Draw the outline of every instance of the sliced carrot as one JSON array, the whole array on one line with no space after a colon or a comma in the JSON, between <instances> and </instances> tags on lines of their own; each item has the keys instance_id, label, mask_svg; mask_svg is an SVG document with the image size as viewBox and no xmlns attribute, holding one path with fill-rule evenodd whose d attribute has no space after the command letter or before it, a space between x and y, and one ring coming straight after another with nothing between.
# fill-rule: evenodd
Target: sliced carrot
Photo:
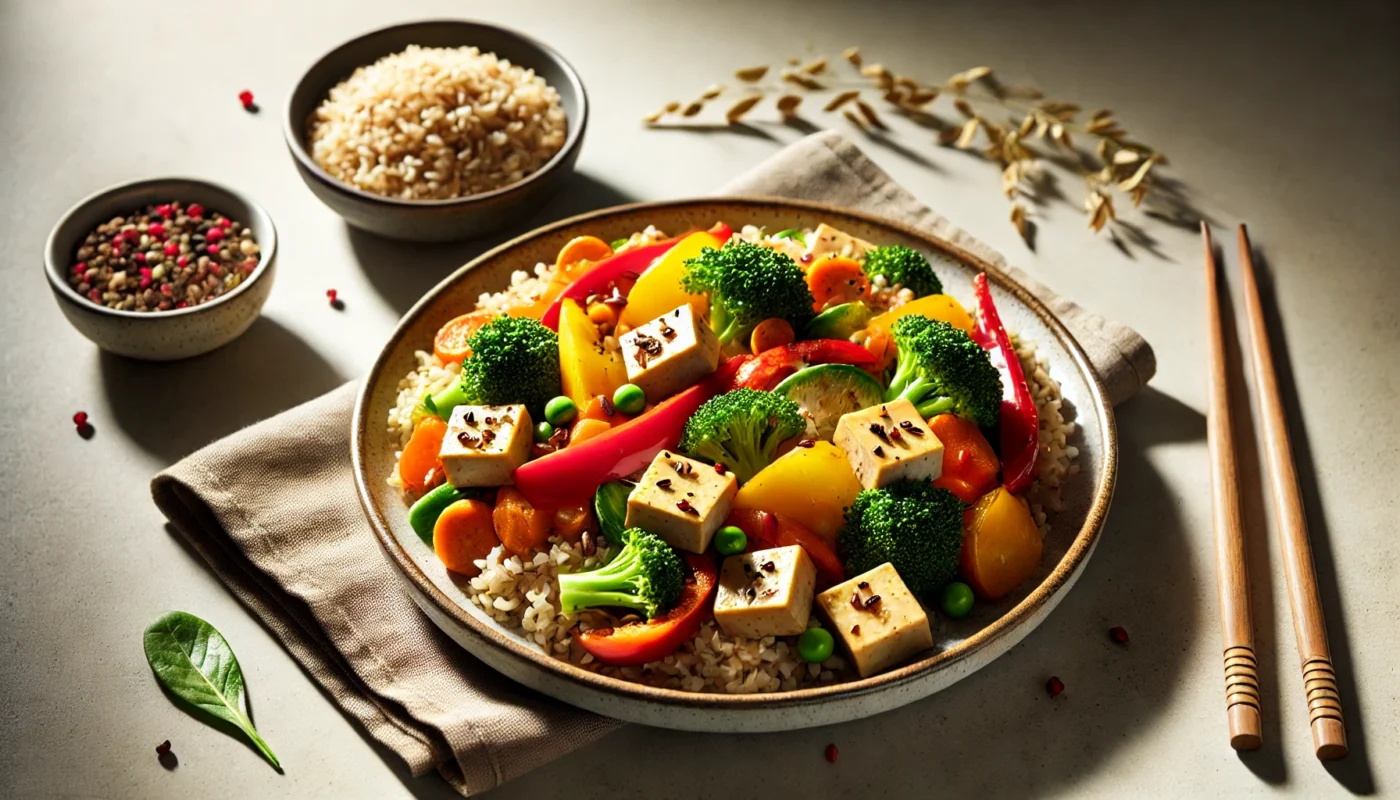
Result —
<instances>
[{"instance_id":1,"label":"sliced carrot","mask_svg":"<svg viewBox=\"0 0 1400 800\"><path fill-rule=\"evenodd\" d=\"M789 344L795 341L795 333L790 323L782 318L768 318L759 323L754 329L751 335L751 351L756 354L772 348Z\"/></svg>"},{"instance_id":2,"label":"sliced carrot","mask_svg":"<svg viewBox=\"0 0 1400 800\"><path fill-rule=\"evenodd\" d=\"M595 437L609 430L612 426L605 420L589 418L577 420L570 435L569 444L574 445Z\"/></svg>"},{"instance_id":3,"label":"sliced carrot","mask_svg":"<svg viewBox=\"0 0 1400 800\"><path fill-rule=\"evenodd\" d=\"M524 557L542 548L547 542L551 527L551 515L535 507L514 487L504 486L498 489L495 508L492 513L494 530L501 543L513 554Z\"/></svg>"},{"instance_id":4,"label":"sliced carrot","mask_svg":"<svg viewBox=\"0 0 1400 800\"><path fill-rule=\"evenodd\" d=\"M882 373L892 364L897 354L892 338L885 328L872 327L867 330L867 336L864 347L877 359L877 363L866 369L877 377Z\"/></svg>"},{"instance_id":5,"label":"sliced carrot","mask_svg":"<svg viewBox=\"0 0 1400 800\"><path fill-rule=\"evenodd\" d=\"M611 427L615 427L632 418L628 415L624 414L613 406L610 399L605 399L603 395L598 395L591 398L578 415L578 420L598 420L606 423ZM613 413L607 412L610 407Z\"/></svg>"},{"instance_id":6,"label":"sliced carrot","mask_svg":"<svg viewBox=\"0 0 1400 800\"><path fill-rule=\"evenodd\" d=\"M569 241L560 251L556 259L557 279L569 283L575 280L593 264L613 254L613 250L609 244L594 236L580 236Z\"/></svg>"},{"instance_id":7,"label":"sliced carrot","mask_svg":"<svg viewBox=\"0 0 1400 800\"><path fill-rule=\"evenodd\" d=\"M444 509L434 524L433 537L434 550L441 561L449 570L472 577L480 573L473 561L487 557L499 541L494 529L492 507L482 501L470 499L463 499L453 502Z\"/></svg>"},{"instance_id":8,"label":"sliced carrot","mask_svg":"<svg viewBox=\"0 0 1400 800\"><path fill-rule=\"evenodd\" d=\"M434 354L445 363L459 363L471 354L468 343L471 337L487 322L496 316L490 311L478 310L457 317L445 324L437 333L434 339Z\"/></svg>"},{"instance_id":9,"label":"sliced carrot","mask_svg":"<svg viewBox=\"0 0 1400 800\"><path fill-rule=\"evenodd\" d=\"M819 261L811 267L807 274L807 282L814 298L814 310L819 312L829 306L865 300L870 296L870 283L859 263L851 259L842 257L833 257Z\"/></svg>"},{"instance_id":10,"label":"sliced carrot","mask_svg":"<svg viewBox=\"0 0 1400 800\"><path fill-rule=\"evenodd\" d=\"M585 504L576 506L562 506L556 510L553 520L553 533L567 541L574 542L579 541L582 535L587 530L597 530L591 506Z\"/></svg>"},{"instance_id":11,"label":"sliced carrot","mask_svg":"<svg viewBox=\"0 0 1400 800\"><path fill-rule=\"evenodd\" d=\"M401 453L398 466L400 481L405 489L414 494L420 494L438 482L437 476L441 475L440 454L447 427L447 423L437 417L427 416L422 419L415 428L410 440Z\"/></svg>"}]
</instances>

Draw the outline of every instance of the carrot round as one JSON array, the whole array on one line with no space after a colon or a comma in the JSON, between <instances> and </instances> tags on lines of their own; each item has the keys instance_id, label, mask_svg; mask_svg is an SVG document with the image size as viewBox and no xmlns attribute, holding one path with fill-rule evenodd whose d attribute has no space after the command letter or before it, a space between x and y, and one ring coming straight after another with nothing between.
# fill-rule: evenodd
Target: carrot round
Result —
<instances>
[{"instance_id":1,"label":"carrot round","mask_svg":"<svg viewBox=\"0 0 1400 800\"><path fill-rule=\"evenodd\" d=\"M613 255L613 250L609 244L594 236L580 236L569 241L560 251L556 259L556 265L559 279L565 282L571 282L581 275L586 266Z\"/></svg>"},{"instance_id":2,"label":"carrot round","mask_svg":"<svg viewBox=\"0 0 1400 800\"><path fill-rule=\"evenodd\" d=\"M807 282L814 299L814 310L819 312L829 306L866 300L870 294L870 283L859 263L851 259L842 257L833 257L819 261L811 267L807 274Z\"/></svg>"},{"instance_id":3,"label":"carrot round","mask_svg":"<svg viewBox=\"0 0 1400 800\"><path fill-rule=\"evenodd\" d=\"M769 318L760 322L754 329L751 335L751 351L756 354L772 348L789 344L795 341L795 333L791 325L787 320L780 318Z\"/></svg>"},{"instance_id":4,"label":"carrot round","mask_svg":"<svg viewBox=\"0 0 1400 800\"><path fill-rule=\"evenodd\" d=\"M480 573L473 561L487 557L499 541L494 529L492 508L481 500L463 499L446 506L433 527L433 546L438 557L449 570L472 577Z\"/></svg>"},{"instance_id":5,"label":"carrot round","mask_svg":"<svg viewBox=\"0 0 1400 800\"><path fill-rule=\"evenodd\" d=\"M440 481L442 473L440 465L440 454L447 427L447 423L437 417L427 416L422 419L415 428L410 440L401 453L398 465L400 481L406 490L415 494L422 493Z\"/></svg>"},{"instance_id":6,"label":"carrot round","mask_svg":"<svg viewBox=\"0 0 1400 800\"><path fill-rule=\"evenodd\" d=\"M597 527L594 523L594 516L590 504L571 506L562 506L555 511L552 524L553 533L566 541L575 542L580 539L585 530L592 529L596 531Z\"/></svg>"},{"instance_id":7,"label":"carrot round","mask_svg":"<svg viewBox=\"0 0 1400 800\"><path fill-rule=\"evenodd\" d=\"M586 418L576 422L569 438L569 445L577 444L606 432L612 427L608 421L591 418Z\"/></svg>"},{"instance_id":8,"label":"carrot round","mask_svg":"<svg viewBox=\"0 0 1400 800\"><path fill-rule=\"evenodd\" d=\"M535 507L515 487L503 486L497 492L496 505L491 515L495 534L503 545L513 554L523 557L542 548L547 542L551 528L551 515Z\"/></svg>"},{"instance_id":9,"label":"carrot round","mask_svg":"<svg viewBox=\"0 0 1400 800\"><path fill-rule=\"evenodd\" d=\"M460 362L471 354L468 341L483 325L495 316L492 312L478 310L456 317L439 329L434 339L434 354L445 363Z\"/></svg>"}]
</instances>

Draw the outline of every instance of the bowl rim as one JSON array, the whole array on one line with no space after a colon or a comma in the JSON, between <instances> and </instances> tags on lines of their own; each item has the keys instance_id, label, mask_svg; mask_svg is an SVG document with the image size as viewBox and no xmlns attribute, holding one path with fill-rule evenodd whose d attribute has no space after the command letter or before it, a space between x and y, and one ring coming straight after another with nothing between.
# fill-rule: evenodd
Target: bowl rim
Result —
<instances>
[{"instance_id":1,"label":"bowl rim","mask_svg":"<svg viewBox=\"0 0 1400 800\"><path fill-rule=\"evenodd\" d=\"M44 254L45 274L56 297L89 311L119 318L147 321L165 320L209 311L238 297L267 273L277 254L277 233L274 221L266 209L246 194L214 181L186 176L171 176L141 179L112 185L92 193L73 204L54 224L46 238ZM257 266L238 286L208 302L166 311L141 312L109 308L95 303L77 292L66 280L66 267L61 267L55 257L59 252L58 232L74 217L109 200L116 194L160 185L196 186L226 194L246 205L258 224L265 228L266 236L257 236L260 260ZM72 243L68 243L63 252L72 251Z\"/></svg>"},{"instance_id":2,"label":"bowl rim","mask_svg":"<svg viewBox=\"0 0 1400 800\"><path fill-rule=\"evenodd\" d=\"M1112 405L1085 351L1061 321L1035 296L999 268L945 240L901 222L831 204L772 197L713 197L634 203L587 212L532 230L484 253L457 270L423 295L400 321L360 386L351 421L351 454L357 494L371 526L390 561L415 590L441 612L499 650L586 690L705 712L790 708L882 692L912 683L931 672L962 662L996 641L1010 635L1054 600L1061 588L1070 583L1094 549L1103 529L1116 484L1118 441ZM376 375L382 372L395 344L441 292L475 268L529 242L567 228L619 214L707 204L750 205L760 209L776 206L818 214L842 215L892 229L981 271L1000 289L1015 296L1045 324L1085 378L1105 449L1085 521L1058 564L1029 594L995 621L948 649L871 677L796 690L738 695L692 692L656 687L601 675L526 647L472 616L435 586L394 535L370 488L367 467L367 435L382 432L367 416Z\"/></svg>"},{"instance_id":3,"label":"bowl rim","mask_svg":"<svg viewBox=\"0 0 1400 800\"><path fill-rule=\"evenodd\" d=\"M287 96L282 117L283 137L296 162L321 184L349 197L401 209L439 209L461 207L505 196L521 190L559 167L580 144L588 121L589 104L586 90L576 68L555 49L535 38L509 27L468 19L437 18L400 23L372 30L345 41L325 52L302 73ZM293 115L293 102L312 71L342 51L367 39L407 28L423 26L434 25L490 29L517 39L527 46L536 49L546 58L555 61L561 67L578 99L579 112L576 123L566 115L566 138L558 151L535 171L516 182L488 191L461 197L438 200L406 200L371 193L348 184L330 175L312 158L305 143L305 134L298 131ZM369 65L360 63L355 69Z\"/></svg>"}]
</instances>

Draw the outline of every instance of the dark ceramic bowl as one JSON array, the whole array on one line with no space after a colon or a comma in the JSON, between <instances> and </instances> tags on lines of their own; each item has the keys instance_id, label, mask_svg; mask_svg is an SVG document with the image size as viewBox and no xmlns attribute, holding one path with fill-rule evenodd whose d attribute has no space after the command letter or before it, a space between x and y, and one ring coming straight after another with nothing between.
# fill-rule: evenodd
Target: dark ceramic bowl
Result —
<instances>
[{"instance_id":1,"label":"dark ceramic bowl","mask_svg":"<svg viewBox=\"0 0 1400 800\"><path fill-rule=\"evenodd\" d=\"M269 214L249 197L226 187L198 179L174 177L150 179L107 188L80 201L67 212L52 229L45 247L45 272L53 294L64 315L77 330L102 349L131 358L160 361L180 359L206 353L237 338L255 322L272 288L277 250L277 234ZM259 266L234 289L208 302L181 309L153 312L115 310L94 303L77 293L67 282L67 271L80 242L98 225L140 207L173 200L200 204L249 226L261 250Z\"/></svg>"},{"instance_id":2,"label":"dark ceramic bowl","mask_svg":"<svg viewBox=\"0 0 1400 800\"><path fill-rule=\"evenodd\" d=\"M488 234L531 215L557 193L574 168L587 122L587 97L576 71L555 50L518 32L482 23L457 20L435 20L398 25L365 34L338 47L319 59L300 79L290 95L283 124L286 144L304 181L316 196L353 226L390 238L419 241L452 241ZM389 198L359 190L332 177L313 161L307 148L307 122L329 91L358 68L404 49L410 45L433 47L474 46L532 70L558 91L568 121L564 146L536 172L511 185L492 191L449 200L414 201Z\"/></svg>"}]
</instances>

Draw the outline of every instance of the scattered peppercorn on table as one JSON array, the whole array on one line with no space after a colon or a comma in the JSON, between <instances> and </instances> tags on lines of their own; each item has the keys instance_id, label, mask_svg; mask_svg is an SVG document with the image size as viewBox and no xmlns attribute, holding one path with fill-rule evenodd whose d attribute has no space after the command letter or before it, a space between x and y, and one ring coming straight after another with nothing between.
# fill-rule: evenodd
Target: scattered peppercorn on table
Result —
<instances>
[{"instance_id":1,"label":"scattered peppercorn on table","mask_svg":"<svg viewBox=\"0 0 1400 800\"><path fill-rule=\"evenodd\" d=\"M1400 282L1386 255L1400 250L1390 181L1400 158L1343 122L1395 118L1400 95L1388 54L1394 9L1326 15L1282 3L1262 18L1245 5L1152 2L1115 9L994 0L979 5L710 2L664 8L605 0L586 6L531 1L473 10L555 46L584 76L594 109L576 180L539 220L618 202L704 194L800 135L759 106L742 133L645 131L637 120L660 102L688 99L742 67L861 45L867 61L950 75L979 61L1091 108L1102 102L1167 151L1198 206L1224 225L1244 216L1269 256L1297 408L1307 423L1298 446L1334 654L1349 715L1352 756L1326 772L1313 760L1287 614L1279 566L1262 540L1251 554L1265 690L1265 749L1242 761L1225 746L1204 435L1199 296L1197 236L1125 208L1118 249L1065 203L1033 209L1036 252L1008 224L994 165L934 146L928 129L886 113L890 133L846 133L911 191L1085 307L1135 326L1155 346L1161 368L1150 389L1118 409L1121 468L1111 520L1094 558L1067 600L1020 646L956 687L897 711L829 728L734 738L628 727L503 786L492 797L720 797L765 793L902 797L938 790L951 796L1231 796L1264 792L1310 798L1400 784L1400 702L1388 681L1400 648L1391 592L1400 558L1389 506L1374 491L1400 482L1390 446L1400 435L1389 372L1358 369L1358 358L1382 358ZM265 628L170 534L149 499L149 476L197 448L362 375L401 313L445 274L495 242L403 247L348 230L303 187L284 152L277 113L294 78L328 48L374 27L445 13L433 2L303 4L251 0L227 6L18 3L0 5L1 138L0 265L7 278L0 316L6 337L4 554L0 558L0 691L7 713L0 797L455 797L437 776L414 777L343 715ZM36 273L42 236L70 203L105 185L162 173L188 173L235 186L267 202L279 228L281 270L262 319L233 344L189 362L154 366L100 354L61 319ZM797 645L815 659L857 648L872 670L920 636L918 621L880 570L827 582L821 560L802 561L783 530L763 549L793 556L729 579L735 591L773 584L772 600L731 623L799 626L784 596L811 592L821 621ZM273 772L250 748L170 706L136 644L148 622L177 607L213 622L236 648L258 730L275 749L286 773ZM604 394L619 414L667 370L650 362L580 365L570 406L494 414L495 426L443 428L463 449L463 470L548 441ZM788 474L720 493L680 535L742 553L783 482L811 481L844 452L819 436ZM553 311L560 330L584 320L655 338L643 324L672 310L709 319L701 299L666 297L666 307L609 306L602 286ZM117 286L103 285L114 303L162 285L153 265L134 264ZM979 566L971 588L953 583L929 613L951 613L998 578ZM975 464L979 454L949 429L935 436ZM827 330L870 324L841 313L812 321ZM239 235L225 275L258 253ZM472 540L467 526L447 557L470 563ZM808 511L801 526L824 536L832 516ZM192 257L166 234L157 260ZM985 494L972 471L952 493ZM770 344L804 331L762 331ZM710 356L699 340L683 359ZM1299 117L1299 95L1318 107ZM722 594L726 575L704 576ZM860 492L859 480L829 493Z\"/></svg>"}]
</instances>

